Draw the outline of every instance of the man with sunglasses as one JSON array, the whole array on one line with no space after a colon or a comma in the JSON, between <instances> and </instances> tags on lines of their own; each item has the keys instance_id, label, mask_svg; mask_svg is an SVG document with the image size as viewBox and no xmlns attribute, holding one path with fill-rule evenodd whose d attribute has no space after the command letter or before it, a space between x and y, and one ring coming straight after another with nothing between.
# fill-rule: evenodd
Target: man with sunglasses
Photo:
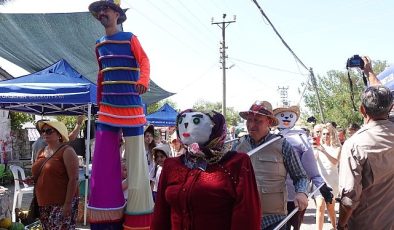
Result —
<instances>
[{"instance_id":1,"label":"man with sunglasses","mask_svg":"<svg viewBox=\"0 0 394 230\"><path fill-rule=\"evenodd\" d=\"M88 207L90 224L92 229L123 229L123 225L127 228L145 228L149 227L153 209L153 201L150 188L146 158L144 158L144 152L143 127L146 122L141 96L148 90L150 78L150 67L149 60L138 39L133 33L121 31L121 25L127 18L125 12L120 6L120 0L103 0L90 3L89 10L92 14L103 25L106 35L97 40L95 48L99 68L97 84L97 103L99 108L96 132L96 138L93 162L89 204ZM128 179L128 193L127 206L124 214L125 201L121 184L122 184L119 145L120 136L123 135L125 142L125 155L127 163ZM123 224L123 214L125 215Z\"/></svg>"},{"instance_id":2,"label":"man with sunglasses","mask_svg":"<svg viewBox=\"0 0 394 230\"><path fill-rule=\"evenodd\" d=\"M394 176L394 124L388 120L388 115L393 106L393 96L389 89L381 85L368 87L363 93L361 97L361 101L360 112L364 119L364 126L345 142L341 151L339 179L339 183L341 198L339 217L337 229L394 229L394 218L392 217L394 210L394 184L393 180Z\"/></svg>"}]
</instances>

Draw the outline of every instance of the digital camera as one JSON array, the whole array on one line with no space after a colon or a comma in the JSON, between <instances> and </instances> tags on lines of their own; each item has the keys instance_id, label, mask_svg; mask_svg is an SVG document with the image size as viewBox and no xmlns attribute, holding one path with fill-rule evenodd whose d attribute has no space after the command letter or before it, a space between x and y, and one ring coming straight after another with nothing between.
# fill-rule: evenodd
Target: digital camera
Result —
<instances>
[{"instance_id":1,"label":"digital camera","mask_svg":"<svg viewBox=\"0 0 394 230\"><path fill-rule=\"evenodd\" d=\"M358 55L355 55L351 57L347 60L346 68L358 68L363 69L364 67L364 62L362 58Z\"/></svg>"}]
</instances>

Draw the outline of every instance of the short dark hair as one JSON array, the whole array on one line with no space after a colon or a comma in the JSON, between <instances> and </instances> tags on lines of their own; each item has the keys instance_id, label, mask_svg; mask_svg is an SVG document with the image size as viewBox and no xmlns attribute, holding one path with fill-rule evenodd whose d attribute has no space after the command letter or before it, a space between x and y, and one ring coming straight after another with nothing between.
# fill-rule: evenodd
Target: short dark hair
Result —
<instances>
[{"instance_id":1,"label":"short dark hair","mask_svg":"<svg viewBox=\"0 0 394 230\"><path fill-rule=\"evenodd\" d=\"M365 109L366 114L373 118L378 117L387 116L392 108L393 98L392 92L386 87L381 85L378 85L374 86L369 86L363 93L361 97L361 101L362 105Z\"/></svg>"},{"instance_id":2,"label":"short dark hair","mask_svg":"<svg viewBox=\"0 0 394 230\"><path fill-rule=\"evenodd\" d=\"M353 130L356 131L360 129L361 128L360 125L359 125L356 123L351 123L348 128L349 130Z\"/></svg>"},{"instance_id":3,"label":"short dark hair","mask_svg":"<svg viewBox=\"0 0 394 230\"><path fill-rule=\"evenodd\" d=\"M337 123L335 121L331 121L327 123L331 123L331 125L335 128L337 128Z\"/></svg>"}]
</instances>

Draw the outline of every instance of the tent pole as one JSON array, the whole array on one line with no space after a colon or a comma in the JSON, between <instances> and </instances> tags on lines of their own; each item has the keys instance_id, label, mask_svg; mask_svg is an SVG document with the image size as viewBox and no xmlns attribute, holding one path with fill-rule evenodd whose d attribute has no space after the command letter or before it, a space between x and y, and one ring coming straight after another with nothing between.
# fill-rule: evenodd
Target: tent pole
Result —
<instances>
[{"instance_id":1,"label":"tent pole","mask_svg":"<svg viewBox=\"0 0 394 230\"><path fill-rule=\"evenodd\" d=\"M86 138L87 138L86 142L87 148L86 146L86 151L85 155L86 161L85 166L86 164L85 173L85 191L84 210L84 224L86 227L87 219L87 205L88 189L90 174L89 176L90 171L89 173L90 152L90 143L91 137L90 139L91 120L91 109L92 105L90 102L88 105L88 119L87 126L86 131L87 129Z\"/></svg>"}]
</instances>

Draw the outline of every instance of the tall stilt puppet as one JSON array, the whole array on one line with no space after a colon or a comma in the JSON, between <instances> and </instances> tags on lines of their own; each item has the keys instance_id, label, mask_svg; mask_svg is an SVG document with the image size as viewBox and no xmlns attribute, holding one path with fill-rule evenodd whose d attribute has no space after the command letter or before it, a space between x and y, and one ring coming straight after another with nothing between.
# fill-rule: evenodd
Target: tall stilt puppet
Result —
<instances>
[{"instance_id":1,"label":"tall stilt puppet","mask_svg":"<svg viewBox=\"0 0 394 230\"><path fill-rule=\"evenodd\" d=\"M96 54L99 66L97 86L97 101L99 108L96 135L96 141L93 162L90 196L88 206L91 229L122 229L122 222L124 229L149 229L153 208L153 203L147 171L147 164L145 156L143 137L143 126L146 122L142 102L140 95L146 92L149 84L149 61L136 36L131 33L119 31L118 26L126 20L126 15L120 7L120 1L112 0L95 1L89 6L89 10L93 15L104 26L106 34L96 42ZM128 169L128 191L127 208L122 189L120 151L119 147L122 132L125 142L125 152Z\"/></svg>"},{"instance_id":2,"label":"tall stilt puppet","mask_svg":"<svg viewBox=\"0 0 394 230\"><path fill-rule=\"evenodd\" d=\"M326 185L324 180L319 173L314 156L313 150L304 131L295 129L294 127L300 115L300 110L298 106L292 106L290 107L282 107L274 109L273 113L279 122L278 126L279 134L285 137L288 142L292 145L294 152L298 154L300 160L309 178L316 187L323 185L320 189L320 193L322 194L326 201L331 203L333 196L331 192L332 189ZM295 209L294 201L295 197L295 190L293 182L288 175L286 182L288 193L288 197L287 208L289 213ZM299 229L302 222L305 210L297 212L289 221L287 229L290 229L290 226L297 230Z\"/></svg>"}]
</instances>

